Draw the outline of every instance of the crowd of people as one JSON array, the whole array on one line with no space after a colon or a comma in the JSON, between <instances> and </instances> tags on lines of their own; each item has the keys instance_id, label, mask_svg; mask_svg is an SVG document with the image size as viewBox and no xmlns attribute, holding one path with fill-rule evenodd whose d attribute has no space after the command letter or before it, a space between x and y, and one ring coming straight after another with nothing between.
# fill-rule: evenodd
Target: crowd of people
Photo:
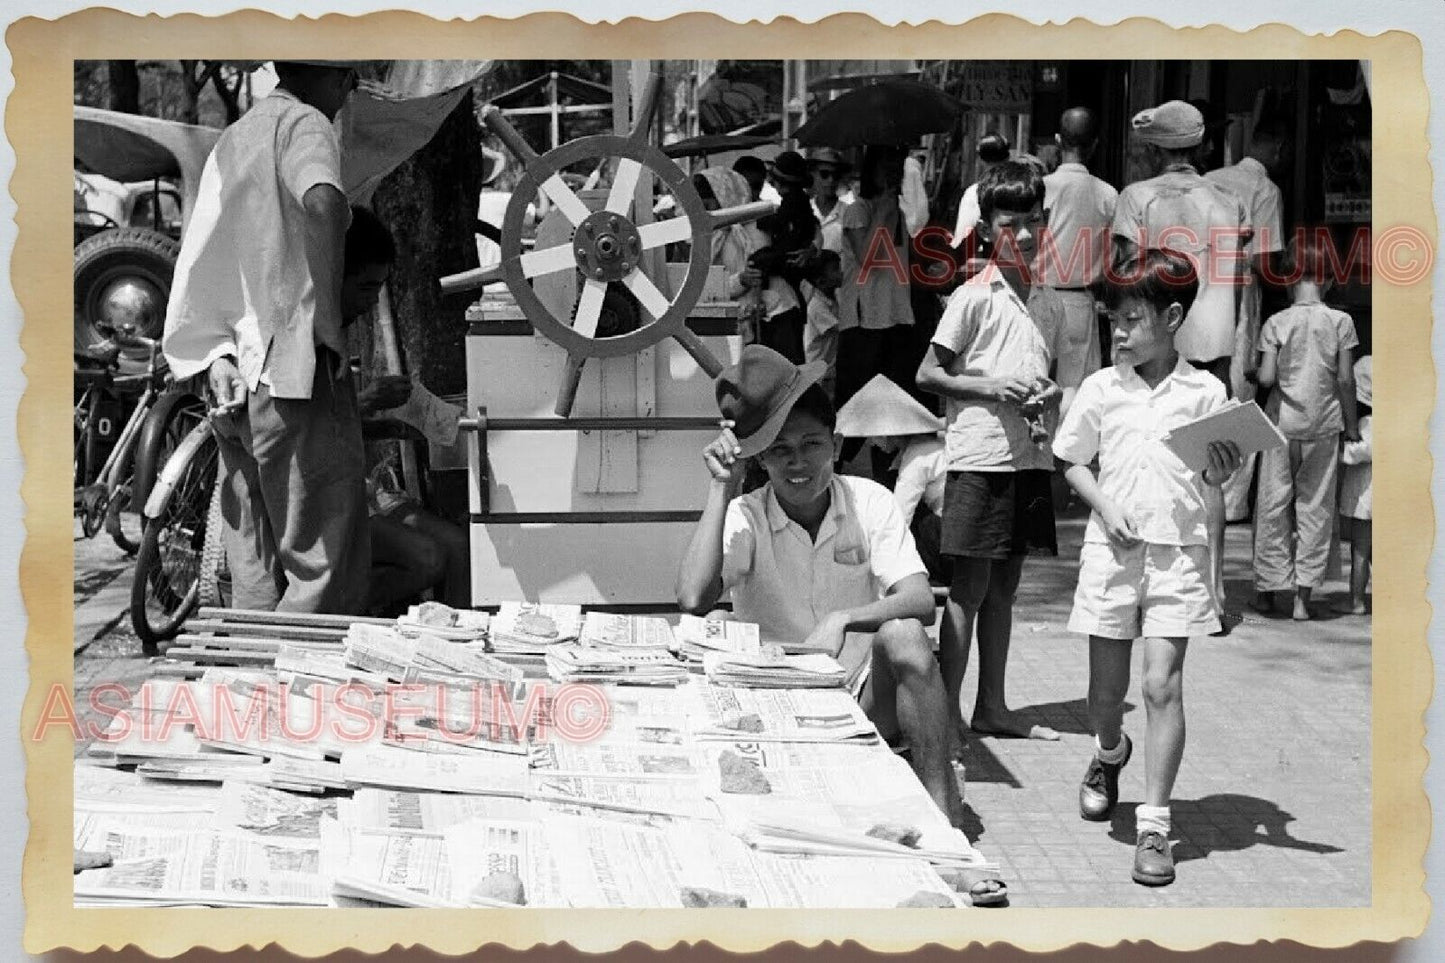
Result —
<instances>
[{"instance_id":1,"label":"crowd of people","mask_svg":"<svg viewBox=\"0 0 1445 963\"><path fill-rule=\"evenodd\" d=\"M1286 146L1269 128L1256 129L1246 159L1220 171L1201 172L1196 159L1208 132L1198 108L1173 101L1135 116L1134 133L1153 159L1156 175L1117 191L1087 170L1098 135L1092 111L1074 107L1061 117L1057 167L1012 155L1001 137L980 142L981 177L965 192L949 245L968 254L956 263L920 243L929 215L919 162L893 145L864 149L851 198L838 190L850 163L830 148L702 170L693 181L708 208L745 204L770 183L780 199L773 215L716 232L711 253L741 304L742 355L715 383L723 430L702 456L711 478L702 515L677 575L678 605L701 614L725 601L767 639L833 652L880 731L906 745L918 776L946 814L963 818L950 763L971 736L1058 739L1051 729L1023 724L1004 700L1013 605L1029 552L1056 553L1056 476L1090 509L1069 630L1089 636L1089 710L1097 744L1078 794L1083 819L1108 819L1133 745L1121 726L1132 640L1143 639L1147 800L1139 808L1134 880L1156 886L1173 880L1169 801L1184 746L1182 668L1189 638L1227 630L1221 567L1226 504L1254 466L1227 437L1214 441L1204 471L1189 470L1160 440L1166 431L1258 390L1288 444L1258 458L1254 568L1259 608L1291 592L1293 617L1305 619L1324 576L1337 512L1346 515L1354 558L1346 609L1363 614L1369 574L1369 370L1348 315L1324 305L1323 252L1306 238L1283 253L1299 269L1290 307L1261 320L1261 293L1282 246L1279 193L1267 176ZM349 64L313 61L278 63L279 87L224 133L207 163L176 272L162 344L176 378L205 377L221 452L222 502L234 605L294 612L362 613L381 600L429 590L466 605L466 540L460 531L368 486L362 417L405 400L407 379L381 378L358 393L343 329L372 306L396 255L386 226L345 200L333 119L357 81ZM960 692L973 642L979 649L979 692L966 719ZM947 586L936 658L924 629L937 612L930 578ZM1098 304L1111 332L1101 344Z\"/></svg>"},{"instance_id":2,"label":"crowd of people","mask_svg":"<svg viewBox=\"0 0 1445 963\"><path fill-rule=\"evenodd\" d=\"M1094 112L1075 106L1060 117L1056 164L1013 155L1001 136L980 141L981 177L964 192L949 247L965 252L945 276L908 266L934 257L917 239L928 218L910 209L906 151L885 146L865 149L855 198L837 192L848 165L838 151L784 152L766 170L790 215L735 229L714 260L730 270L733 292L758 304L741 359L716 382L724 432L703 453L712 480L704 512L679 574L678 603L700 613L728 598L736 617L761 624L763 637L839 653L880 729L899 735L930 792L971 735L1058 740L1053 729L1023 723L1004 700L1013 604L1028 553L1056 554L1057 477L1090 509L1069 630L1089 637L1089 712L1097 743L1078 793L1082 819L1108 820L1118 800L1118 777L1133 748L1121 725L1133 640L1143 639L1147 800L1137 808L1136 882L1157 886L1173 881L1169 802L1184 746L1182 671L1189 638L1227 634L1240 618L1225 607L1223 537L1231 503L1239 519L1253 500L1255 608L1273 613L1277 593L1289 593L1292 618L1311 619L1313 594L1324 583L1333 532L1346 529L1353 556L1344 613L1364 615L1370 563L1369 370L1349 314L1326 306L1328 240L1306 230L1284 246L1279 189L1268 178L1288 147L1276 128L1257 125L1241 162L1213 172L1199 169L1211 133L1198 106L1174 100L1135 115L1132 132L1154 168L1152 176L1117 190L1087 169L1098 139ZM1257 393L1287 444L1254 455L1226 436L1211 440L1204 470L1191 469L1162 442L1167 432ZM947 586L936 660L923 629L935 620L929 579ZM973 644L979 657L978 690L966 721L960 691ZM1284 287L1290 306L1261 318L1266 285ZM701 181L755 174L760 166L747 157L732 170L704 170ZM812 222L802 215L803 169L812 171ZM860 443L870 438L880 458L858 460ZM945 787L938 805L955 813L956 795Z\"/></svg>"}]
</instances>

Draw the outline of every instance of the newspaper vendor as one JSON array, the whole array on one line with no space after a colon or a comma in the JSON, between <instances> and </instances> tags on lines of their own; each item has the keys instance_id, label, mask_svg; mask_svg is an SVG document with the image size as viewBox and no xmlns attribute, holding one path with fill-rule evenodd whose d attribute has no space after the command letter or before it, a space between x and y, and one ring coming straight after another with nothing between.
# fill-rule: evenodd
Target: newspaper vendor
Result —
<instances>
[{"instance_id":1,"label":"newspaper vendor","mask_svg":"<svg viewBox=\"0 0 1445 963\"><path fill-rule=\"evenodd\" d=\"M772 350L756 345L744 348L737 363L721 372L715 385L724 430L702 453L711 477L705 508L681 566L677 584L678 603L688 612L706 614L729 591L737 619L757 623L764 641L798 644L832 653L848 669L852 691L885 738L899 737L911 747L911 763L927 792L955 826L962 816L962 805L947 754L947 716L943 684L924 630L936 611L925 569L891 492L871 480L833 474L838 445L833 406L817 383L826 369L820 361L797 367ZM769 480L760 489L740 496L744 459L757 456Z\"/></svg>"},{"instance_id":2,"label":"newspaper vendor","mask_svg":"<svg viewBox=\"0 0 1445 963\"><path fill-rule=\"evenodd\" d=\"M364 609L370 560L364 482L364 456L356 397L345 359L340 302L343 242L350 211L341 187L340 149L332 122L356 85L356 73L349 65L332 61L276 63L280 86L222 134L204 167L193 217L179 253L163 338L164 353L177 380L206 373L224 480L221 496L234 605L239 608L354 614Z\"/></svg>"}]
</instances>

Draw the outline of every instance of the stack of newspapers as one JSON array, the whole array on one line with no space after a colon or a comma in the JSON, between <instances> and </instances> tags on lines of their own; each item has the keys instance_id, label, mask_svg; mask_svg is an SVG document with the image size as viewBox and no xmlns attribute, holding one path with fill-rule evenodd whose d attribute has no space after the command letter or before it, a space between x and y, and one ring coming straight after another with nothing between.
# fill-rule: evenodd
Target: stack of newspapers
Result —
<instances>
[{"instance_id":1,"label":"stack of newspapers","mask_svg":"<svg viewBox=\"0 0 1445 963\"><path fill-rule=\"evenodd\" d=\"M757 654L710 652L704 656L703 663L708 680L719 685L764 688L827 688L844 686L847 672L834 658L824 653L788 655L776 646L766 646Z\"/></svg>"},{"instance_id":2,"label":"stack of newspapers","mask_svg":"<svg viewBox=\"0 0 1445 963\"><path fill-rule=\"evenodd\" d=\"M706 619L688 614L683 614L676 629L680 656L692 663L701 664L706 654L713 652L746 655L757 655L761 649L758 625L751 623L714 619Z\"/></svg>"},{"instance_id":3,"label":"stack of newspapers","mask_svg":"<svg viewBox=\"0 0 1445 963\"><path fill-rule=\"evenodd\" d=\"M403 683L430 682L486 681L516 686L523 675L520 669L488 654L484 642L449 641L424 630L414 630L409 634L389 627L358 623L351 626L345 637L343 655L346 665L392 682Z\"/></svg>"},{"instance_id":4,"label":"stack of newspapers","mask_svg":"<svg viewBox=\"0 0 1445 963\"><path fill-rule=\"evenodd\" d=\"M429 601L410 606L407 613L397 619L397 626L405 634L424 632L437 637L453 641L469 642L484 641L487 635L490 619L489 615L485 612L468 609L457 609L438 602Z\"/></svg>"},{"instance_id":5,"label":"stack of newspapers","mask_svg":"<svg viewBox=\"0 0 1445 963\"><path fill-rule=\"evenodd\" d=\"M503 602L496 616L491 620L488 631L490 649L499 656L542 656L555 646L574 641L579 637L582 626L581 607L575 604Z\"/></svg>"},{"instance_id":6,"label":"stack of newspapers","mask_svg":"<svg viewBox=\"0 0 1445 963\"><path fill-rule=\"evenodd\" d=\"M552 648L544 658L549 677L562 683L611 683L637 685L678 685L688 679L687 667L666 649L646 648L597 648L578 645L565 645Z\"/></svg>"},{"instance_id":7,"label":"stack of newspapers","mask_svg":"<svg viewBox=\"0 0 1445 963\"><path fill-rule=\"evenodd\" d=\"M579 642L583 647L623 651L676 651L677 645L671 626L663 618L613 613L587 612L580 633Z\"/></svg>"}]
</instances>

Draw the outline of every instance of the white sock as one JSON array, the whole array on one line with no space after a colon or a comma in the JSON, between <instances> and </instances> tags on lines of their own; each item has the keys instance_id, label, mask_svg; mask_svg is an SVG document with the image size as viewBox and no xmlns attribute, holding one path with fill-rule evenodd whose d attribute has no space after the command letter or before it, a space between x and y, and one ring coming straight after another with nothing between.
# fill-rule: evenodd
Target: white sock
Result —
<instances>
[{"instance_id":1,"label":"white sock","mask_svg":"<svg viewBox=\"0 0 1445 963\"><path fill-rule=\"evenodd\" d=\"M1167 839L1171 830L1171 812L1168 806L1157 807L1140 804L1136 809L1136 834L1141 836L1146 832L1152 831L1159 832Z\"/></svg>"},{"instance_id":2,"label":"white sock","mask_svg":"<svg viewBox=\"0 0 1445 963\"><path fill-rule=\"evenodd\" d=\"M1095 737L1097 758L1101 761L1110 764L1119 764L1124 761L1127 749L1126 737L1121 733L1118 743L1112 749L1105 749L1099 741L1097 736Z\"/></svg>"}]
</instances>

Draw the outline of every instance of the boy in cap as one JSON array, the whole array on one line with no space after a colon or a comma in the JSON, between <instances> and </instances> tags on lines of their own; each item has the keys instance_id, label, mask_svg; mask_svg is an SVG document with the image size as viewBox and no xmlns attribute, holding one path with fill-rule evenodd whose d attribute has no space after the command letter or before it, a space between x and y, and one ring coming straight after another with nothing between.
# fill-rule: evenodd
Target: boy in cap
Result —
<instances>
[{"instance_id":1,"label":"boy in cap","mask_svg":"<svg viewBox=\"0 0 1445 963\"><path fill-rule=\"evenodd\" d=\"M1202 473L1191 470L1159 440L1169 431L1225 404L1225 390L1216 380L1182 361L1173 341L1198 286L1192 261L1174 252L1151 250L1109 285L1104 292L1114 326L1114 364L1086 378L1057 433L1053 453L1069 464L1065 478L1092 511L1081 552L1078 584L1068 629L1089 634L1089 715L1097 746L1079 790L1080 816L1091 821L1108 820L1118 800L1118 775L1131 756L1132 743L1121 729L1134 639L1144 639L1142 687L1146 711L1146 799L1135 811L1137 833L1133 880L1144 885L1168 885L1176 876L1168 840L1171 826L1169 804L1186 739L1181 675L1189 637L1214 633L1219 627L1210 578L1204 491L1220 487L1241 462L1234 443L1219 440L1210 444L1209 465ZM1098 458L1097 479L1089 464Z\"/></svg>"},{"instance_id":2,"label":"boy in cap","mask_svg":"<svg viewBox=\"0 0 1445 963\"><path fill-rule=\"evenodd\" d=\"M360 421L342 334L341 286L344 239L351 213L342 189L339 145L332 123L356 84L356 72L345 63L277 62L280 86L222 134L205 165L192 218L178 257L163 338L163 348L177 380L205 373L220 450L226 547L237 607L351 614L364 611L370 562Z\"/></svg>"},{"instance_id":3,"label":"boy in cap","mask_svg":"<svg viewBox=\"0 0 1445 963\"><path fill-rule=\"evenodd\" d=\"M702 451L710 477L706 506L681 564L676 589L679 605L686 611L704 615L728 592L737 619L757 623L765 640L829 652L849 669L850 687L885 737L900 737L911 747L911 765L940 809L957 825L963 809L946 751L944 689L923 627L934 620L934 603L925 570L891 493L870 479L833 474L838 445L834 407L817 383L825 369L819 362L796 367L771 349L751 344L743 349L738 362L718 375L715 392L723 419L721 434ZM745 458L758 458L769 480L761 489L740 496Z\"/></svg>"},{"instance_id":4,"label":"boy in cap","mask_svg":"<svg viewBox=\"0 0 1445 963\"><path fill-rule=\"evenodd\" d=\"M1182 101L1172 101L1138 112L1131 121L1135 137L1146 146L1157 176L1126 186L1118 197L1112 227L1115 260L1120 263L1137 264L1140 250L1165 247L1188 256L1194 263L1200 289L1175 336L1175 347L1188 362L1214 375L1228 391L1244 277L1243 250L1249 234L1249 220L1242 201L1200 173L1194 161L1205 132L1204 115L1194 106ZM1224 601L1223 568L1224 524L1223 496L1217 488L1207 488L1214 591L1221 607Z\"/></svg>"},{"instance_id":5,"label":"boy in cap","mask_svg":"<svg viewBox=\"0 0 1445 963\"><path fill-rule=\"evenodd\" d=\"M1056 416L1060 390L1047 377L1051 360L1049 334L1040 330L1024 300L1030 297L1030 271L1043 218L1044 185L1038 171L1023 162L1002 162L986 172L979 183L980 218L976 228L993 253L987 269L955 289L916 375L918 387L945 398L948 469L942 529L942 552L953 557L953 578L940 635L939 656L947 689L954 752L961 750L967 731L1010 738L1059 739L1054 729L1020 722L1006 705L1005 678L1012 623L1012 608L1026 554L1033 551L1057 554L1051 482L1053 463L1046 430L1041 439L1029 424L1046 411L1045 428ZM979 654L978 691L970 725L963 722L960 693L976 625Z\"/></svg>"}]
</instances>

